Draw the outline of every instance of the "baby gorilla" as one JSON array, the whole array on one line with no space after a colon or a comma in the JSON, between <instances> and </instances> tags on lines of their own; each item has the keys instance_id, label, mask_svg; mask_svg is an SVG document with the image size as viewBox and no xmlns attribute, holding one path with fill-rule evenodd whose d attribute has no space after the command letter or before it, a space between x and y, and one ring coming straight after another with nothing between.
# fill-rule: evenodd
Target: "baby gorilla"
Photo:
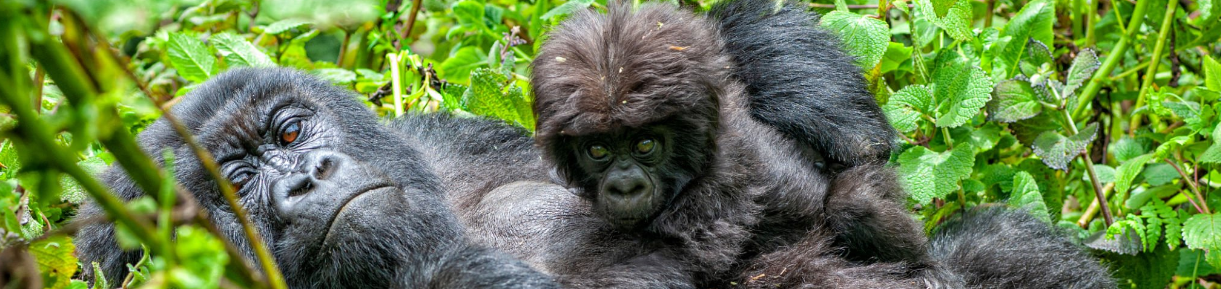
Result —
<instances>
[{"instance_id":1,"label":"baby gorilla","mask_svg":"<svg viewBox=\"0 0 1221 289\"><path fill-rule=\"evenodd\" d=\"M832 179L801 156L810 150L808 144L791 139L771 125L753 118L744 84L730 77L733 66L713 21L665 5L644 4L636 10L626 5L613 5L605 15L587 11L573 15L549 36L534 64L532 83L536 98L537 141L563 181L591 205L593 212L619 231L639 238L648 255L635 265L658 267L636 270L690 276L696 287L722 286L753 257L809 238L828 244L804 257L824 260L825 276L802 276L811 279L851 278L836 283L880 287L912 286L915 277L940 277L919 227L891 198L903 196L885 167L863 166L861 174L845 175L855 181L841 190L877 190L868 192L848 191L842 193L864 195L862 209L874 209L877 204L893 206L899 223L858 223L848 227L888 228L887 233L860 242L895 241L882 246L886 251L866 252L875 256L899 256L897 262L879 270L863 271L838 255L839 247L829 245L838 237L827 215L876 215L878 211L850 212L826 211ZM769 1L750 1L760 7Z\"/></svg>"},{"instance_id":2,"label":"baby gorilla","mask_svg":"<svg viewBox=\"0 0 1221 289\"><path fill-rule=\"evenodd\" d=\"M552 32L535 59L532 78L537 124L536 140L556 174L606 226L618 231L625 245L637 248L636 254L600 261L609 265L573 272L590 266L571 266L558 279L564 283L592 287L722 287L733 282L759 288L886 288L963 287L995 281L996 276L974 275L964 268L979 268L1007 262L1048 261L1051 254L962 254L964 237L938 243L938 256L930 256L926 237L903 205L904 194L892 170L879 164L889 154L891 130L870 98L835 99L836 92L868 93L840 87L754 87L758 95L748 94L746 86L777 75L730 75L738 67L759 63L770 66L747 71L778 73L782 58L803 53L816 55L782 73L802 75L839 72L815 81L861 81L855 69L833 45L818 44L824 49L806 53L787 50L812 47L784 44L777 49L726 48L726 42L739 41L749 28L798 29L781 36L809 36L833 42L824 32L812 32L813 18L792 4L780 7L768 0L732 0L716 4L710 20L666 5L646 3L635 9L625 4L611 4L606 15L586 10L573 15ZM978 231L960 230L945 236L1029 235L1033 239L1006 238L1003 242L1047 242L1066 254L1062 258L1084 265L1061 272L1048 272L1060 285L1109 284L1104 270L1057 235L995 226ZM836 174L817 164L824 153L833 164L848 166ZM998 211L979 214L1009 221L1023 214ZM1046 224L1020 218L1023 229L1046 228ZM777 117L767 110L787 103L794 106ZM833 120L860 119L869 123L838 124ZM819 135L821 125L842 129ZM740 57L744 51L765 52L757 57ZM845 127L863 127L859 138ZM953 273L943 263L958 263ZM969 259L983 255L1005 259Z\"/></svg>"},{"instance_id":3,"label":"baby gorilla","mask_svg":"<svg viewBox=\"0 0 1221 289\"><path fill-rule=\"evenodd\" d=\"M469 244L457 219L446 209L438 179L416 151L384 126L349 93L324 82L294 71L242 69L220 75L187 95L172 111L217 160L223 173L234 185L239 198L263 240L267 242L289 285L295 288L554 288L552 280L503 253ZM139 135L140 143L147 152L174 151L177 180L192 194L228 239L253 258L239 224L200 163L165 120L158 120ZM116 245L113 223L85 227L76 238L81 263L99 262L101 270L112 280L126 275L125 264L138 262L140 251L124 251ZM101 176L122 199L129 200L145 194L118 168L110 168ZM82 209L82 217L104 214L95 204ZM84 280L93 280L95 272L85 265Z\"/></svg>"}]
</instances>

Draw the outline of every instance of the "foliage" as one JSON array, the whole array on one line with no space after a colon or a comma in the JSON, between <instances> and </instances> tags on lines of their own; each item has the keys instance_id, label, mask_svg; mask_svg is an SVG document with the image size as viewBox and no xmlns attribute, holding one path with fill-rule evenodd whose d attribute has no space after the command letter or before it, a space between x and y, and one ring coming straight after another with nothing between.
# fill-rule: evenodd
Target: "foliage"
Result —
<instances>
[{"instance_id":1,"label":"foliage","mask_svg":"<svg viewBox=\"0 0 1221 289\"><path fill-rule=\"evenodd\" d=\"M1110 265L1125 287L1221 287L1214 276L1221 267L1221 218L1213 209L1221 206L1221 63L1221 7L1216 0L1189 1L949 0L819 0L806 4L825 15L817 25L840 34L844 48L856 58L889 121L901 132L899 150L892 159L910 194L911 211L930 228L959 211L989 202L1024 208L1079 237ZM387 118L415 112L452 111L460 115L491 116L532 131L531 95L527 78L529 65L545 32L573 11L606 8L605 0L364 0L337 4L318 0L0 1L0 107L0 248L20 248L33 258L43 284L53 288L85 288L77 273L84 267L72 254L70 219L84 200L95 200L119 226L120 243L146 253L127 276L98 276L97 285L214 288L224 280L233 287L280 287L276 274L256 274L189 208L179 206L167 170L136 149L132 137L198 84L223 71L239 67L290 67L308 71L357 93L370 108ZM161 193L123 204L93 177L111 163L125 168L143 189ZM703 11L714 1L682 0L683 4Z\"/></svg>"}]
</instances>

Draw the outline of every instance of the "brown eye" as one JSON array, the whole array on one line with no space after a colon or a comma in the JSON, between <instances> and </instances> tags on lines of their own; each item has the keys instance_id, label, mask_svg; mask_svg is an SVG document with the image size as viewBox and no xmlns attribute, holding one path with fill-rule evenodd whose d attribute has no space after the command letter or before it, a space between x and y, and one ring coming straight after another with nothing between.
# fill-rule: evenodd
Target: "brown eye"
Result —
<instances>
[{"instance_id":1,"label":"brown eye","mask_svg":"<svg viewBox=\"0 0 1221 289\"><path fill-rule=\"evenodd\" d=\"M636 152L640 154L646 154L652 152L655 147L655 141L651 139L645 139L640 141L636 145Z\"/></svg>"},{"instance_id":2,"label":"brown eye","mask_svg":"<svg viewBox=\"0 0 1221 289\"><path fill-rule=\"evenodd\" d=\"M285 126L280 133L280 139L283 144L289 144L293 142L298 138L300 131L300 121L295 121Z\"/></svg>"},{"instance_id":3,"label":"brown eye","mask_svg":"<svg viewBox=\"0 0 1221 289\"><path fill-rule=\"evenodd\" d=\"M600 145L589 146L588 153L591 158L595 160L600 160L605 158L609 155L609 151L604 147Z\"/></svg>"}]
</instances>

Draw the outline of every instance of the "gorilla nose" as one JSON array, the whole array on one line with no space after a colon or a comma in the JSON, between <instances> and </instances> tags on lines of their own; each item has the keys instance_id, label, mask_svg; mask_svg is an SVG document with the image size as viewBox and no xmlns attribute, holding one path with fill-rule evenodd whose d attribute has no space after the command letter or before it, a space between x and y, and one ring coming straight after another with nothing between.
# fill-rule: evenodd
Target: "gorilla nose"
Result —
<instances>
[{"instance_id":1,"label":"gorilla nose","mask_svg":"<svg viewBox=\"0 0 1221 289\"><path fill-rule=\"evenodd\" d=\"M641 178L617 178L609 181L607 191L611 197L624 201L637 202L647 194L649 190L648 182Z\"/></svg>"},{"instance_id":2,"label":"gorilla nose","mask_svg":"<svg viewBox=\"0 0 1221 289\"><path fill-rule=\"evenodd\" d=\"M271 191L272 203L281 214L287 214L293 211L300 201L309 197L312 192L330 186L329 182L347 161L344 156L329 152L318 152L307 155L299 165L298 169L286 175L272 184Z\"/></svg>"}]
</instances>

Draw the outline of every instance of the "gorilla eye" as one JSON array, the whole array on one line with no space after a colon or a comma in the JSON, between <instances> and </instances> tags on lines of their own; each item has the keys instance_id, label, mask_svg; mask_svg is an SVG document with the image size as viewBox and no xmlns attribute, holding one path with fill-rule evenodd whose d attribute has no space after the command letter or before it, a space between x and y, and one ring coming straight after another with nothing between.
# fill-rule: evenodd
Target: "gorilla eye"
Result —
<instances>
[{"instance_id":1,"label":"gorilla eye","mask_svg":"<svg viewBox=\"0 0 1221 289\"><path fill-rule=\"evenodd\" d=\"M289 144L293 142L298 138L300 131L300 121L293 121L285 126L281 131L279 135L282 144Z\"/></svg>"},{"instance_id":2,"label":"gorilla eye","mask_svg":"<svg viewBox=\"0 0 1221 289\"><path fill-rule=\"evenodd\" d=\"M588 153L591 158L595 160L600 160L605 159L609 154L609 152L604 146L598 145L589 146Z\"/></svg>"},{"instance_id":3,"label":"gorilla eye","mask_svg":"<svg viewBox=\"0 0 1221 289\"><path fill-rule=\"evenodd\" d=\"M240 172L235 176L231 178L231 184L235 192L241 191L245 184L249 182L252 179L253 173L247 172Z\"/></svg>"},{"instance_id":4,"label":"gorilla eye","mask_svg":"<svg viewBox=\"0 0 1221 289\"><path fill-rule=\"evenodd\" d=\"M653 139L644 139L639 141L636 145L635 149L637 153L642 154L646 154L651 152L654 150L656 143Z\"/></svg>"}]
</instances>

